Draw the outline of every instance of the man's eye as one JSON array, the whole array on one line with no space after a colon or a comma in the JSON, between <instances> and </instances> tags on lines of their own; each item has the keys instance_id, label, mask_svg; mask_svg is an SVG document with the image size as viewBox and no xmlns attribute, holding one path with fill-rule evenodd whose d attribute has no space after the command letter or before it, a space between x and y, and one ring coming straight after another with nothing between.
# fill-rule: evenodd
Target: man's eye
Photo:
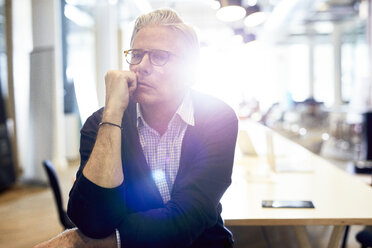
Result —
<instances>
[{"instance_id":1,"label":"man's eye","mask_svg":"<svg viewBox=\"0 0 372 248\"><path fill-rule=\"evenodd\" d=\"M154 60L161 61L166 60L168 58L167 53L159 52L155 52L157 53L153 53L152 56Z\"/></svg>"},{"instance_id":2,"label":"man's eye","mask_svg":"<svg viewBox=\"0 0 372 248\"><path fill-rule=\"evenodd\" d=\"M142 56L142 54L140 53L133 53L132 56L132 58L141 58Z\"/></svg>"}]
</instances>

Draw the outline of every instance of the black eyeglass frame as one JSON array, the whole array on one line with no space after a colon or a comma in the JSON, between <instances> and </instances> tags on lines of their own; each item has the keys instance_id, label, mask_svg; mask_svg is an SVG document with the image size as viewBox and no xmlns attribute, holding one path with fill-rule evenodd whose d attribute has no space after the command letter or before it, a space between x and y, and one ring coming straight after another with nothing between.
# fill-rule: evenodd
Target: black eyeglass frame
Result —
<instances>
[{"instance_id":1,"label":"black eyeglass frame","mask_svg":"<svg viewBox=\"0 0 372 248\"><path fill-rule=\"evenodd\" d=\"M126 60L127 63L131 65L137 65L141 63L145 55L148 54L149 58L151 64L157 66L163 66L168 63L169 59L171 55L177 57L177 55L169 51L158 49L149 50L137 49L128 49L130 50L125 50L124 53ZM162 52L166 54L167 55L166 59L164 63L154 63L153 58L153 56L152 58L154 52ZM128 56L129 54L134 51L138 51L142 52L141 57L141 59L136 63L131 62Z\"/></svg>"}]
</instances>

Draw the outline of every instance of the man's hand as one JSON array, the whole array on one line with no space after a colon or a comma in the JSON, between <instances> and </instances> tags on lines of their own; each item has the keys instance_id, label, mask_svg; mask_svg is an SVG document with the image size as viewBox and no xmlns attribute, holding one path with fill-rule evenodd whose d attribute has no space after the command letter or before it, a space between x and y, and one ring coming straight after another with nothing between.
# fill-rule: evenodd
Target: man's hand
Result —
<instances>
[{"instance_id":1,"label":"man's hand","mask_svg":"<svg viewBox=\"0 0 372 248\"><path fill-rule=\"evenodd\" d=\"M131 71L111 70L106 73L105 78L106 91L105 108L103 119L102 121L107 121L115 123L120 125L123 114L128 105L130 96L135 90L137 86L137 81L136 74Z\"/></svg>"},{"instance_id":2,"label":"man's hand","mask_svg":"<svg viewBox=\"0 0 372 248\"><path fill-rule=\"evenodd\" d=\"M117 246L115 234L112 235L104 239L92 239L87 237L80 232L77 228L72 228L74 229L69 229L61 233L55 237L49 240L35 246L34 248L81 248L101 248L99 247L106 248L116 248Z\"/></svg>"}]
</instances>

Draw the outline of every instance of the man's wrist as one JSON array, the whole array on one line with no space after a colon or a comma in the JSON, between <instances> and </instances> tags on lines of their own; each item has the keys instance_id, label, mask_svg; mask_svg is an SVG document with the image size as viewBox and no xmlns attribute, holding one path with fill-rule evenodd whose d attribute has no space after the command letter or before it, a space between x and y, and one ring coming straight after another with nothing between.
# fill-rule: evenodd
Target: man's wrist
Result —
<instances>
[{"instance_id":1,"label":"man's wrist","mask_svg":"<svg viewBox=\"0 0 372 248\"><path fill-rule=\"evenodd\" d=\"M118 110L107 109L105 108L101 122L111 122L120 125L122 120L124 111Z\"/></svg>"},{"instance_id":2,"label":"man's wrist","mask_svg":"<svg viewBox=\"0 0 372 248\"><path fill-rule=\"evenodd\" d=\"M103 126L104 125L108 125L120 128L121 130L122 128L122 126L111 122L101 122L100 124L99 122L99 127Z\"/></svg>"}]
</instances>

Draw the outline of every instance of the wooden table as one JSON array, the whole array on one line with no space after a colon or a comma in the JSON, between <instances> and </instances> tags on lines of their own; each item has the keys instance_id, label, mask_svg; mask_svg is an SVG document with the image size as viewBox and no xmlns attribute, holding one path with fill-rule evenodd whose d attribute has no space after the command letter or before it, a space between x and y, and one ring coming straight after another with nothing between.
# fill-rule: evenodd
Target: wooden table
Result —
<instances>
[{"instance_id":1,"label":"wooden table","mask_svg":"<svg viewBox=\"0 0 372 248\"><path fill-rule=\"evenodd\" d=\"M227 225L234 226L294 226L296 235L301 247L310 247L310 243L304 226L311 225L327 225L334 226L328 247L338 247L346 225L372 225L372 188L302 147L272 132L273 146L276 150L275 155L275 164L283 164L292 165L292 168L298 168L294 171L275 172L273 167L268 164L267 156L240 155L238 151L233 169L232 184L226 192L222 199L223 209L222 215ZM261 200L312 200L316 209L269 209L261 207ZM256 135L262 131L261 127L250 126L246 131L252 132ZM267 130L263 129L266 136ZM256 142L252 140L253 145Z\"/></svg>"}]
</instances>

